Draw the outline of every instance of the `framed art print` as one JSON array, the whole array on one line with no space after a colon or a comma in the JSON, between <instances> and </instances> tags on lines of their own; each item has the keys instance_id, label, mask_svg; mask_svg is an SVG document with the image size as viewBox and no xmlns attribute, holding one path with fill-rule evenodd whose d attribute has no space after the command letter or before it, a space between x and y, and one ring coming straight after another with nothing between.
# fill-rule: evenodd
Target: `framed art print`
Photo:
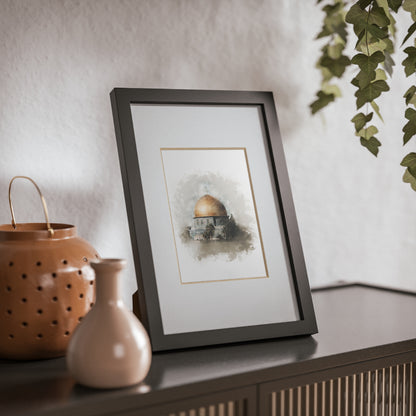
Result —
<instances>
[{"instance_id":1,"label":"framed art print","mask_svg":"<svg viewBox=\"0 0 416 416\"><path fill-rule=\"evenodd\" d=\"M140 316L149 333L154 351L315 333L317 328L285 162L272 93L263 92L138 89L116 89L111 92L111 99L138 285Z\"/></svg>"}]
</instances>

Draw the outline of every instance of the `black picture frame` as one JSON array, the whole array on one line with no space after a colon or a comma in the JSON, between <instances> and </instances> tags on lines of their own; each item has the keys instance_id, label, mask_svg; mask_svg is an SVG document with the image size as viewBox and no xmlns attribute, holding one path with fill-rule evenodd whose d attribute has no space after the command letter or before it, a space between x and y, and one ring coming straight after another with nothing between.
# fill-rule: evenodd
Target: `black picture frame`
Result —
<instances>
[{"instance_id":1,"label":"black picture frame","mask_svg":"<svg viewBox=\"0 0 416 416\"><path fill-rule=\"evenodd\" d=\"M128 88L116 88L110 93L127 212L138 286L140 317L150 336L153 351L158 351L236 342L312 334L317 333L317 326L291 191L272 92L156 89ZM269 160L270 177L273 182L277 210L276 214L279 218L288 262L288 268L298 308L298 319L290 321L205 330L166 334L163 329L161 309L152 250L145 199L136 143L136 133L132 116L132 105L184 106L227 107L255 106L259 111L263 120L264 144Z\"/></svg>"}]
</instances>

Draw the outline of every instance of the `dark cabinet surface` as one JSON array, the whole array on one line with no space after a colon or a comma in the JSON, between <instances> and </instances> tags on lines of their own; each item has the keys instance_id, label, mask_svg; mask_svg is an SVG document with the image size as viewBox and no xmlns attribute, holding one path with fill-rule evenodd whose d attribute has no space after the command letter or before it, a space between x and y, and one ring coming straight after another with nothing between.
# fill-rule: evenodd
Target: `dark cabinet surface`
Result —
<instances>
[{"instance_id":1,"label":"dark cabinet surface","mask_svg":"<svg viewBox=\"0 0 416 416\"><path fill-rule=\"evenodd\" d=\"M382 368L404 365L400 370L405 375L414 368L405 366L416 360L416 295L361 285L348 285L314 291L313 296L319 331L317 335L161 353L154 354L151 371L143 384L130 388L114 390L95 390L83 387L74 382L67 372L64 358L41 361L22 362L0 361L0 414L13 416L23 414L58 415L162 415L166 414L209 415L209 405L213 409L211 414L242 415L269 414L272 407L279 405L284 398L298 397L296 386L312 386L325 380L334 380L329 386L352 382L354 374L376 374L372 377L381 378ZM313 391L307 387L303 394L308 400Z\"/></svg>"}]
</instances>

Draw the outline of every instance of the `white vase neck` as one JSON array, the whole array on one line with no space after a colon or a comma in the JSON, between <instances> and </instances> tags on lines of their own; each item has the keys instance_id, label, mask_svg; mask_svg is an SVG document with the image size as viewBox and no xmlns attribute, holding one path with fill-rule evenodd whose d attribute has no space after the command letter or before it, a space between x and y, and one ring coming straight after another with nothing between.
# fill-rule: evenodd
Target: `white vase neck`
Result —
<instances>
[{"instance_id":1,"label":"white vase neck","mask_svg":"<svg viewBox=\"0 0 416 416\"><path fill-rule=\"evenodd\" d=\"M119 259L101 259L90 263L96 274L96 304L109 304L114 305L122 303L120 293L119 280L121 272L124 268L126 263L125 260Z\"/></svg>"}]
</instances>

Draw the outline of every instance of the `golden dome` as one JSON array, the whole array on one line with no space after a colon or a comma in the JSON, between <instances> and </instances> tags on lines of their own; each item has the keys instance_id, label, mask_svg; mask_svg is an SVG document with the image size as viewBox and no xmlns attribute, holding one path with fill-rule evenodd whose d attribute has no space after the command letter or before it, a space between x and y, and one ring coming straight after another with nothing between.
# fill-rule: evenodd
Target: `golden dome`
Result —
<instances>
[{"instance_id":1,"label":"golden dome","mask_svg":"<svg viewBox=\"0 0 416 416\"><path fill-rule=\"evenodd\" d=\"M201 217L222 216L227 216L226 210L223 204L217 199L209 195L204 195L199 199L195 205L194 212L194 217Z\"/></svg>"}]
</instances>

